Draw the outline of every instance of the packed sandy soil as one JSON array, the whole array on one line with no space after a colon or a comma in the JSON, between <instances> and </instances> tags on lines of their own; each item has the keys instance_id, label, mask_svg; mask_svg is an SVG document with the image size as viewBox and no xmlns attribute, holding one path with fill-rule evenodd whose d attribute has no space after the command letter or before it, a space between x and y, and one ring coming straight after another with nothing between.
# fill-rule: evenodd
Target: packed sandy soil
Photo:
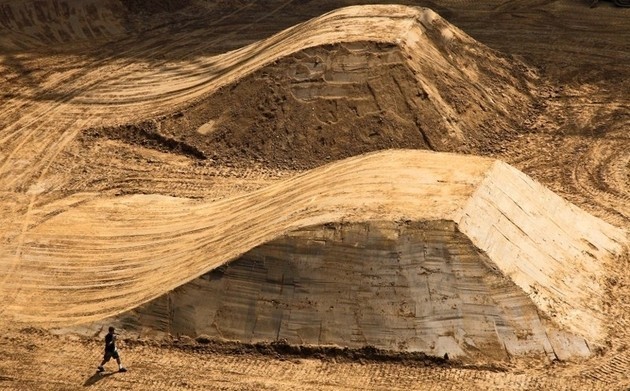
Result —
<instances>
[{"instance_id":1,"label":"packed sandy soil","mask_svg":"<svg viewBox=\"0 0 630 391\"><path fill-rule=\"evenodd\" d=\"M318 389L630 389L630 260L627 251L630 220L630 11L603 1L594 9L585 1L399 1L407 6L344 6L377 4L369 1L245 1L167 0L150 2L107 0L22 1L0 0L0 325L0 389L212 389L235 390ZM93 375L101 356L103 327L116 323L122 335L121 354L130 372ZM344 259L349 269L337 269L331 259ZM224 315L210 321L199 309Z\"/></svg>"}]
</instances>

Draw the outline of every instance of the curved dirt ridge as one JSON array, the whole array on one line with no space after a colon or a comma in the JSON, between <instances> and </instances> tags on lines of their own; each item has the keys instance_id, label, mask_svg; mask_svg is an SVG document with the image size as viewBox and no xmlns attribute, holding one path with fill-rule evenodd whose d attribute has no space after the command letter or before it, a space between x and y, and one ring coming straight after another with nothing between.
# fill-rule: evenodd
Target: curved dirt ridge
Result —
<instances>
[{"instance_id":1,"label":"curved dirt ridge","mask_svg":"<svg viewBox=\"0 0 630 391\"><path fill-rule=\"evenodd\" d=\"M458 30L449 26L431 10L400 6L366 6L341 9L288 29L264 40L231 52L215 56L202 56L191 61L187 53L177 52L183 62L176 67L158 67L120 57L99 60L85 68L81 57L70 57L49 74L45 71L32 73L28 83L7 87L5 109L0 115L0 146L0 193L3 197L0 238L4 244L0 249L3 292L13 291L18 282L9 280L20 267L27 233L37 221L36 216L51 200L60 199L68 205L96 198L101 194L72 195L67 185L73 178L73 170L67 168L66 152L75 155L70 149L77 135L89 127L110 125L142 119L165 113L238 80L261 67L287 55L309 47L343 41L348 42L369 40L412 46L423 42L426 26L444 27L447 34L443 38L473 41ZM449 131L456 138L461 137L461 130L452 124ZM453 109L444 104L445 116L453 119ZM151 162L145 162L143 168L152 171ZM141 58L144 52L133 53Z\"/></svg>"},{"instance_id":2,"label":"curved dirt ridge","mask_svg":"<svg viewBox=\"0 0 630 391\"><path fill-rule=\"evenodd\" d=\"M198 159L211 159L215 162L250 165L255 162L276 168L307 169L332 161L381 149L404 148L478 154L500 149L502 145L523 131L523 123L535 113L534 105L537 101L534 73L519 61L502 56L465 35L439 17L425 11L410 27L405 36L393 41L385 37L382 43L370 40L319 45L291 53L172 113L151 120L114 127L92 129L82 134L76 148L85 149L102 140L121 140L131 145L157 148L154 138L159 137L188 147Z\"/></svg>"},{"instance_id":3,"label":"curved dirt ridge","mask_svg":"<svg viewBox=\"0 0 630 391\"><path fill-rule=\"evenodd\" d=\"M96 320L133 308L181 285L265 242L301 227L338 221L400 220L420 221L446 219L454 221L458 227L496 266L528 295L542 313L563 327L596 343L604 337L600 299L603 293L604 262L622 251L626 243L625 233L577 208L505 163L484 158L418 151L387 151L349 159L319 168L244 196L212 202L200 202L161 196L127 196L89 201L59 214L26 232L17 269L7 276L3 289L6 317L31 324L67 325Z\"/></svg>"},{"instance_id":4,"label":"curved dirt ridge","mask_svg":"<svg viewBox=\"0 0 630 391\"><path fill-rule=\"evenodd\" d=\"M4 149L9 152L0 156L0 190L13 191L26 189L47 174L52 163L82 130L94 126L105 126L141 120L170 113L224 86L235 83L247 75L277 60L310 47L341 42L371 41L395 44L410 57L407 63L412 73L422 74L422 66L431 61L430 69L452 75L455 81L465 79L474 81L479 75L473 62L448 51L449 42L457 42L457 48L470 46L470 51L474 53L482 47L488 50L485 60L495 64L498 77L504 79L496 98L488 97L488 91L468 90L470 100L477 102L489 102L495 113L511 114L514 99L526 102L528 93L520 83L511 83L515 78L510 74L513 64L478 43L428 9L403 6L359 6L343 8L287 29L264 40L227 53L183 62L176 67L147 67L143 62L131 63L122 59L104 60L85 72L73 69L64 76L58 76L41 90L9 91L8 96L16 95L6 103L8 108L0 122L8 121L0 136ZM466 103L456 104L447 102L441 90L428 78L418 78L418 85L428 94L439 117L443 119L444 138L466 141L461 114L457 110L467 110ZM35 137L43 127L47 131L44 137ZM471 113L484 111L479 107L471 107ZM62 174L55 181L68 181ZM52 103L45 100L46 95L51 97Z\"/></svg>"},{"instance_id":5,"label":"curved dirt ridge","mask_svg":"<svg viewBox=\"0 0 630 391\"><path fill-rule=\"evenodd\" d=\"M414 48L425 39L424 33L433 27L442 29L438 36L445 41L456 39L474 43L471 39L445 22L431 10L400 6L366 6L341 9L286 30L258 43L219 56L201 57L196 61L185 62L176 68L155 68L117 58L100 61L83 70L78 59L70 59L63 67L64 71L51 75L36 87L16 85L7 92L6 110L0 115L0 140L3 150L0 156L0 191L7 202L2 204L1 224L3 245L0 251L3 291L8 298L14 295L18 280L8 281L20 267L27 234L37 222L36 215L47 208L45 204L61 197L64 204L71 205L99 197L100 194L69 195L66 191L66 185L72 178L72 171L67 169L55 170L59 160L81 131L91 126L113 124L152 116L172 110L221 87L234 82L264 65L303 49L325 43L363 41L392 42L402 47L408 45L407 52L414 56ZM455 124L450 124L449 131L454 138L462 138L461 130ZM454 118L453 109L447 105L442 105L446 118ZM451 69L451 64L442 64ZM440 99L439 93L433 99Z\"/></svg>"},{"instance_id":6,"label":"curved dirt ridge","mask_svg":"<svg viewBox=\"0 0 630 391\"><path fill-rule=\"evenodd\" d=\"M390 351L422 352L430 356L458 358L469 360L503 360L516 356L568 360L590 356L593 346L540 316L538 308L524 292L460 232L453 220L417 221L370 221L363 223L332 223L302 228L256 247L239 257L139 307L111 318L71 328L84 335L93 335L113 324L138 339L161 339L168 335L246 343L273 343L279 341L301 346L336 346L353 349L369 346Z\"/></svg>"}]
</instances>

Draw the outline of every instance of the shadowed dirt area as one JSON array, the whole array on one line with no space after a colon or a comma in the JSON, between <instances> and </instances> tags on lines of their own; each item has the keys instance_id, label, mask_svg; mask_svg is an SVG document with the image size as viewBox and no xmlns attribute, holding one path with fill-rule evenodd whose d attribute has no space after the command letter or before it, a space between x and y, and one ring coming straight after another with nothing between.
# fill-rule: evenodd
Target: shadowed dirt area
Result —
<instances>
[{"instance_id":1,"label":"shadowed dirt area","mask_svg":"<svg viewBox=\"0 0 630 391\"><path fill-rule=\"evenodd\" d=\"M405 1L394 2L323 0L220 1L204 0L96 0L26 1L0 0L0 325L0 390L124 389L323 390L495 389L624 390L630 388L630 332L628 232L630 221L630 10L602 1L592 9L587 0ZM102 336L110 323L121 332L120 351L129 372L93 374L102 356Z\"/></svg>"}]
</instances>

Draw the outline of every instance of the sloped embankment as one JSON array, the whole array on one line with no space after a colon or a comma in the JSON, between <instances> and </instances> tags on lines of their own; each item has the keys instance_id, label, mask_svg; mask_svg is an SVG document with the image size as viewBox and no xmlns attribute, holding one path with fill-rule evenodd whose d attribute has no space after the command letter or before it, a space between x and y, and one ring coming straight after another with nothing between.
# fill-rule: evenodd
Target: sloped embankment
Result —
<instances>
[{"instance_id":1,"label":"sloped embankment","mask_svg":"<svg viewBox=\"0 0 630 391\"><path fill-rule=\"evenodd\" d=\"M534 86L536 77L524 64L500 54L477 42L430 10L388 6L351 7L333 12L278 34L270 50L286 53L205 97L168 115L125 127L138 127L141 132L128 132L127 143L148 144L138 134L155 133L188 145L214 161L247 164L256 162L279 168L312 168L324 162L388 148L412 148L454 152L477 153L495 150L508 138L516 134L535 107ZM378 37L370 35L368 19L381 23L385 9L390 15L386 16L396 27ZM95 138L120 138L120 128L104 128L85 133L83 142L89 143ZM319 28L326 33L319 39L297 40L302 31ZM348 33L326 39L330 28L339 29L341 21ZM302 50L283 50L299 42Z\"/></svg>"},{"instance_id":2,"label":"sloped embankment","mask_svg":"<svg viewBox=\"0 0 630 391\"><path fill-rule=\"evenodd\" d=\"M28 230L24 237L17 267L7 279L3 291L8 297L4 315L17 321L54 325L67 325L98 320L132 309L235 259L253 248L300 228L332 222L449 220L457 224L458 230L480 251L486 253L490 264L529 297L539 312L561 328L598 345L605 337L602 308L606 262L622 251L627 242L625 233L575 207L508 165L485 158L418 151L389 151L348 159L319 168L244 196L212 202L196 202L161 196L134 196L100 199L83 203L66 212L62 210L45 222Z\"/></svg>"},{"instance_id":3,"label":"sloped embankment","mask_svg":"<svg viewBox=\"0 0 630 391\"><path fill-rule=\"evenodd\" d=\"M236 260L226 264L110 322L119 323L128 335L136 334L142 337L170 334L250 343L282 341L295 345L330 345L354 348L369 346L392 351L424 352L429 355L489 359L504 359L511 356L534 355L564 359L591 354L585 339L559 328L539 313L534 302L457 228L457 224L449 219L418 222L394 222L338 223L306 227L254 248Z\"/></svg>"}]
</instances>

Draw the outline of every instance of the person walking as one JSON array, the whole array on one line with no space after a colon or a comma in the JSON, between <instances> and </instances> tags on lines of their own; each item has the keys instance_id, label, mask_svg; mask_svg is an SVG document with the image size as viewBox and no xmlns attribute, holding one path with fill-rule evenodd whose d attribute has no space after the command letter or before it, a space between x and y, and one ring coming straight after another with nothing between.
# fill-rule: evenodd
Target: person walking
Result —
<instances>
[{"instance_id":1,"label":"person walking","mask_svg":"<svg viewBox=\"0 0 630 391\"><path fill-rule=\"evenodd\" d=\"M116 361L119 368L119 372L126 372L127 370L122 365L119 353L116 344L117 335L113 326L110 325L108 334L106 334L105 339L105 348L103 360L96 370L99 372L104 372L104 365L113 357Z\"/></svg>"}]
</instances>

